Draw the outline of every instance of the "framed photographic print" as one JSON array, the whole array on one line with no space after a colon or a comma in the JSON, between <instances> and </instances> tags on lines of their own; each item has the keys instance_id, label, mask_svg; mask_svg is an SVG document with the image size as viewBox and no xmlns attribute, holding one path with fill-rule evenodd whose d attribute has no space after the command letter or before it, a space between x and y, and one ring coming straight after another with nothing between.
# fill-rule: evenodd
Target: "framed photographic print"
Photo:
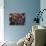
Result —
<instances>
[{"instance_id":1,"label":"framed photographic print","mask_svg":"<svg viewBox=\"0 0 46 46\"><path fill-rule=\"evenodd\" d=\"M10 14L9 19L9 24L12 25L24 25L25 23L25 13L10 13L9 16Z\"/></svg>"}]
</instances>

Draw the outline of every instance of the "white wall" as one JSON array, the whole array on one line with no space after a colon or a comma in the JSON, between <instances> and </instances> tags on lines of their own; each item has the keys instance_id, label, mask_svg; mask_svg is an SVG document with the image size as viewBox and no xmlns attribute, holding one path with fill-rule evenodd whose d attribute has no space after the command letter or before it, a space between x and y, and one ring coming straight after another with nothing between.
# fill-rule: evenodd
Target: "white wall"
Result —
<instances>
[{"instance_id":1,"label":"white wall","mask_svg":"<svg viewBox=\"0 0 46 46\"><path fill-rule=\"evenodd\" d=\"M41 11L44 9L46 9L46 0L40 0L40 7ZM44 11L42 16L43 18L43 23L42 20L40 24L44 26L46 26L46 11Z\"/></svg>"},{"instance_id":2,"label":"white wall","mask_svg":"<svg viewBox=\"0 0 46 46\"><path fill-rule=\"evenodd\" d=\"M4 10L3 6L4 6L3 0L0 0L0 41L4 41Z\"/></svg>"}]
</instances>

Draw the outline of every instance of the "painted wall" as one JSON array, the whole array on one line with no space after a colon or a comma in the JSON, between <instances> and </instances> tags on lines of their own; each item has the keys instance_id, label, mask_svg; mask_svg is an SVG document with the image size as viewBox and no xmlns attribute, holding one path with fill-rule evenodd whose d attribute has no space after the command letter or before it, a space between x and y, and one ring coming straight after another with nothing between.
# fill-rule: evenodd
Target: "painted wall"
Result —
<instances>
[{"instance_id":1,"label":"painted wall","mask_svg":"<svg viewBox=\"0 0 46 46\"><path fill-rule=\"evenodd\" d=\"M3 9L4 4L3 0L0 0L0 42L4 41L4 7Z\"/></svg>"},{"instance_id":2,"label":"painted wall","mask_svg":"<svg viewBox=\"0 0 46 46\"><path fill-rule=\"evenodd\" d=\"M17 41L21 38L25 36L29 31L31 31L32 26L33 22L32 24L34 17L36 17L36 14L35 14L38 10L39 12L40 6L40 0L5 0L4 6L5 4L4 15L4 34L5 38L4 36L5 40L10 41ZM10 26L9 23L9 13L11 13L12 12L25 12L26 14L26 20L25 25L21 26L15 26L17 25L13 26Z\"/></svg>"},{"instance_id":3,"label":"painted wall","mask_svg":"<svg viewBox=\"0 0 46 46\"><path fill-rule=\"evenodd\" d=\"M46 0L41 0L40 3L40 7L41 11L44 9L46 9ZM44 20L43 23L41 20L40 25L45 26L46 26L46 11L44 11L42 16Z\"/></svg>"}]
</instances>

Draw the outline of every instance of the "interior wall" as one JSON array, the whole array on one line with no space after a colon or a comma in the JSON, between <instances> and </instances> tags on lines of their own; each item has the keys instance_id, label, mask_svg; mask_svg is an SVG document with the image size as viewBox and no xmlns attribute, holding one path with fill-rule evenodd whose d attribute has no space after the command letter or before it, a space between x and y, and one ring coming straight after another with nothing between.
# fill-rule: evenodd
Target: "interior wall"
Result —
<instances>
[{"instance_id":1,"label":"interior wall","mask_svg":"<svg viewBox=\"0 0 46 46\"><path fill-rule=\"evenodd\" d=\"M37 13L40 9L40 0L4 0L4 39L8 41L17 41L21 38L25 36L30 30L31 32L32 26L33 22L32 24L34 17L38 16L36 15L36 11ZM19 26L21 25L17 26L19 25L15 26L17 25L13 26L10 26L9 23L9 13L11 13L12 12L24 12L26 15L25 14L26 18L25 25Z\"/></svg>"},{"instance_id":2,"label":"interior wall","mask_svg":"<svg viewBox=\"0 0 46 46\"><path fill-rule=\"evenodd\" d=\"M43 21L44 22L40 21L40 25L45 26L46 26L46 10L43 12L42 18L43 16ZM46 9L46 4L46 0L41 0L40 3L40 10L43 11L41 10Z\"/></svg>"},{"instance_id":3,"label":"interior wall","mask_svg":"<svg viewBox=\"0 0 46 46\"><path fill-rule=\"evenodd\" d=\"M4 4L4 1L2 0L0 0L0 42L4 41L4 6L3 8Z\"/></svg>"}]
</instances>

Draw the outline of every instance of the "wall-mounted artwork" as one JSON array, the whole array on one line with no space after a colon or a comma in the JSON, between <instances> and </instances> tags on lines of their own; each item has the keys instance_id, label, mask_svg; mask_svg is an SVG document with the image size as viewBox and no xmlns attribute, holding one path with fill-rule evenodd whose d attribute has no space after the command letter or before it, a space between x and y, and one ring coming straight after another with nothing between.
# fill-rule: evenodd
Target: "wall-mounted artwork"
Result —
<instances>
[{"instance_id":1,"label":"wall-mounted artwork","mask_svg":"<svg viewBox=\"0 0 46 46\"><path fill-rule=\"evenodd\" d=\"M10 13L9 20L9 24L12 25L24 25L25 23L25 13Z\"/></svg>"}]
</instances>

